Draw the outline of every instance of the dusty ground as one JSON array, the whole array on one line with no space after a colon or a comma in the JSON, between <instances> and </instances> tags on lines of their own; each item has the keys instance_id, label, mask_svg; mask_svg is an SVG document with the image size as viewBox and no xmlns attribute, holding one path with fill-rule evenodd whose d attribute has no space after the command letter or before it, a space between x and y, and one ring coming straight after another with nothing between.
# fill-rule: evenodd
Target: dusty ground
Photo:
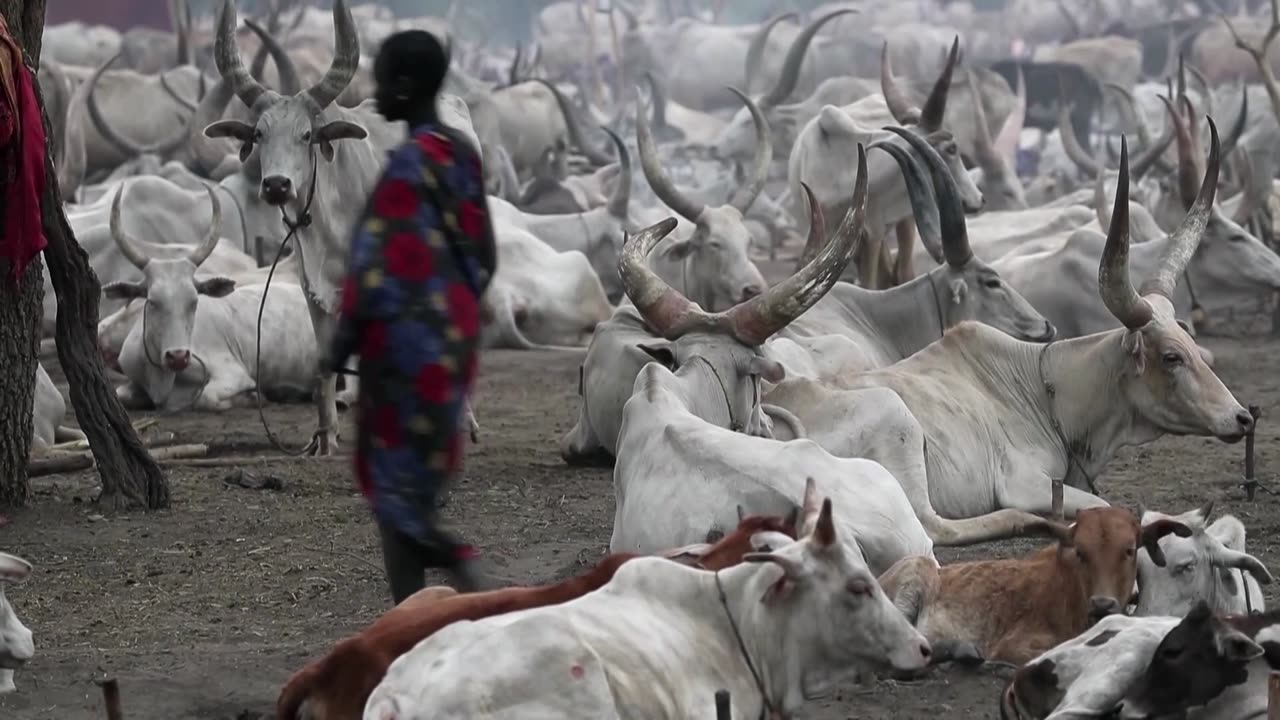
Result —
<instances>
[{"instance_id":1,"label":"dusty ground","mask_svg":"<svg viewBox=\"0 0 1280 720\"><path fill-rule=\"evenodd\" d=\"M344 460L267 463L261 469L284 480L283 492L225 486L226 470L179 468L172 470L173 508L165 512L102 517L89 501L95 493L91 472L36 480L36 503L0 532L0 547L33 560L37 570L30 584L10 591L10 598L35 635L39 655L18 677L20 693L0 698L0 719L69 720L105 717L95 680L105 672L119 678L129 720L253 718L271 712L280 683L308 658L370 621L388 605L372 524ZM517 583L538 582L569 576L602 554L610 534L613 500L609 471L565 468L556 452L556 441L575 418L578 354L493 352L485 358L477 402L483 437L469 454L467 478L453 491L447 512L450 522L483 549L496 575ZM1243 445L1226 446L1208 439L1170 438L1120 456L1100 485L1110 500L1181 512L1212 498L1247 523L1250 550L1280 570L1280 500L1266 493L1247 503L1239 489ZM853 688L808 708L809 718L995 718L1000 676L953 671L919 684ZM1209 339L1221 375L1242 401L1280 408L1279 342ZM161 419L182 441L259 443L263 435L255 411L238 411L220 415L186 415ZM268 414L273 427L290 444L299 444L313 425L309 406L276 406ZM1258 438L1260 476L1279 484L1280 422L1263 421ZM1021 552L1030 546L1009 543L957 552L944 549L938 555L945 561Z\"/></svg>"}]
</instances>

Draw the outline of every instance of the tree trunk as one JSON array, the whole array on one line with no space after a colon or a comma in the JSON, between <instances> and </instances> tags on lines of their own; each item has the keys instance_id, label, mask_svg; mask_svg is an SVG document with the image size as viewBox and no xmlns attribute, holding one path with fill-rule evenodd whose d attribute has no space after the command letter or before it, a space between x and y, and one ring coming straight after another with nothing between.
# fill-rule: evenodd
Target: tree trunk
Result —
<instances>
[{"instance_id":1,"label":"tree trunk","mask_svg":"<svg viewBox=\"0 0 1280 720\"><path fill-rule=\"evenodd\" d=\"M100 284L66 219L52 161L46 160L47 185L42 196L43 226L49 244L44 252L58 302L56 337L59 360L69 383L71 403L94 456L103 489L98 502L115 509L157 509L169 506L169 490L165 478L137 436L106 378L96 341ZM39 61L46 0L0 0L0 14L4 14L13 35L29 55L31 67ZM0 466L5 475L25 474L25 453L16 471ZM37 289L23 301L38 309L41 301ZM26 418L25 444L30 442L30 411ZM0 330L0 347L5 343L7 328ZM33 345L28 363L33 363L38 343ZM41 287L37 263L34 287ZM34 370L23 375L33 385ZM26 321L34 323L39 310ZM0 455L0 462L8 461L8 455ZM0 395L0 403L8 396Z\"/></svg>"}]
</instances>

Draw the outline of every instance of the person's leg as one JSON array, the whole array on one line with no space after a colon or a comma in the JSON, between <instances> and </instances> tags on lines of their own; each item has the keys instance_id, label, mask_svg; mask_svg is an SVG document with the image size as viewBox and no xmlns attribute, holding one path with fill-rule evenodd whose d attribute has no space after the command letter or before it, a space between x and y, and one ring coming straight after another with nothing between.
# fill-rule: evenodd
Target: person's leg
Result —
<instances>
[{"instance_id":1,"label":"person's leg","mask_svg":"<svg viewBox=\"0 0 1280 720\"><path fill-rule=\"evenodd\" d=\"M389 526L379 523L384 563L394 602L398 604L425 586L424 573L425 569L424 558L421 547L413 539Z\"/></svg>"},{"instance_id":2,"label":"person's leg","mask_svg":"<svg viewBox=\"0 0 1280 720\"><path fill-rule=\"evenodd\" d=\"M475 592L481 589L481 581L470 560L474 552L472 548L439 527L434 519L428 524L426 541L421 545L423 562L426 567L443 569L450 574L456 589L460 592Z\"/></svg>"}]
</instances>

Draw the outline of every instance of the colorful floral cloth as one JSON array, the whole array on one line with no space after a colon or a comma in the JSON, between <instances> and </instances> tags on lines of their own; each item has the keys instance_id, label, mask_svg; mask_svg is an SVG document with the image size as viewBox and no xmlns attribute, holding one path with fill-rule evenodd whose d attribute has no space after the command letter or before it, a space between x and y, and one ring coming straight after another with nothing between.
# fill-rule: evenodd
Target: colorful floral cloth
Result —
<instances>
[{"instance_id":1,"label":"colorful floral cloth","mask_svg":"<svg viewBox=\"0 0 1280 720\"><path fill-rule=\"evenodd\" d=\"M41 196L45 188L46 172L46 137L33 74L26 64L22 50L12 37L4 18L0 14L0 257L8 259L13 279L20 278L28 265L48 245L42 229Z\"/></svg>"},{"instance_id":2,"label":"colorful floral cloth","mask_svg":"<svg viewBox=\"0 0 1280 720\"><path fill-rule=\"evenodd\" d=\"M495 270L496 254L479 158L464 139L443 126L431 124L415 128L411 139L393 153L354 234L331 363L340 370L352 354L359 354L360 393L355 463L357 478L379 521L419 541L427 540L438 493L444 483L460 468L463 451L459 422L475 376L480 327L480 300Z\"/></svg>"}]
</instances>

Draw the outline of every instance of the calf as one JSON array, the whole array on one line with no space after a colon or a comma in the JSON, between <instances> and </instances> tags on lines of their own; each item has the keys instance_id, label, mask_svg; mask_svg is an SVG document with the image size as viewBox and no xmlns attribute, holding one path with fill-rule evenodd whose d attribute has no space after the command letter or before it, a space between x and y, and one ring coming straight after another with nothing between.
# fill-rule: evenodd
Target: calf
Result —
<instances>
[{"instance_id":1,"label":"calf","mask_svg":"<svg viewBox=\"0 0 1280 720\"><path fill-rule=\"evenodd\" d=\"M1236 517L1225 515L1208 524L1214 503L1210 502L1201 508L1173 516L1150 511L1144 512L1142 518L1144 524L1166 519L1181 523L1192 530L1192 536L1185 538L1166 536L1158 544L1167 564L1159 568L1144 550L1139 550L1138 563L1139 597L1135 614L1147 616L1184 616L1200 601L1206 601L1213 612L1226 615L1259 613L1266 609L1259 583L1270 584L1272 576L1262 562L1245 552L1245 527Z\"/></svg>"},{"instance_id":2,"label":"calf","mask_svg":"<svg viewBox=\"0 0 1280 720\"><path fill-rule=\"evenodd\" d=\"M15 671L34 656L34 647L31 631L22 624L11 605L4 596L4 588L7 583L24 581L29 575L32 568L28 562L18 557L0 551L0 695L17 690L13 680Z\"/></svg>"},{"instance_id":3,"label":"calf","mask_svg":"<svg viewBox=\"0 0 1280 720\"><path fill-rule=\"evenodd\" d=\"M1043 527L1059 541L1023 559L968 562L937 568L930 559L914 557L901 560L879 578L886 591L908 618L940 651L935 659L983 659L1020 664L1084 631L1092 621L1123 611L1130 601L1136 579L1136 550L1144 547L1157 565L1165 565L1158 541L1170 532L1187 538L1193 531L1174 520L1160 519L1144 527L1130 511L1109 507L1082 510L1070 527L1046 520Z\"/></svg>"},{"instance_id":4,"label":"calf","mask_svg":"<svg viewBox=\"0 0 1280 720\"><path fill-rule=\"evenodd\" d=\"M277 705L277 720L359 720L368 696L379 683L393 661L442 628L460 620L474 620L520 610L565 602L595 590L607 583L622 564L640 555L625 553L611 554L585 574L552 585L510 588L443 598L432 587L415 594L356 635L341 641L325 656L294 674L282 689ZM669 554L696 556L698 566L715 571L740 563L746 553L759 549L752 542L752 535L779 533L795 538L794 519L769 516L745 516L735 531L710 546L681 548Z\"/></svg>"}]
</instances>

